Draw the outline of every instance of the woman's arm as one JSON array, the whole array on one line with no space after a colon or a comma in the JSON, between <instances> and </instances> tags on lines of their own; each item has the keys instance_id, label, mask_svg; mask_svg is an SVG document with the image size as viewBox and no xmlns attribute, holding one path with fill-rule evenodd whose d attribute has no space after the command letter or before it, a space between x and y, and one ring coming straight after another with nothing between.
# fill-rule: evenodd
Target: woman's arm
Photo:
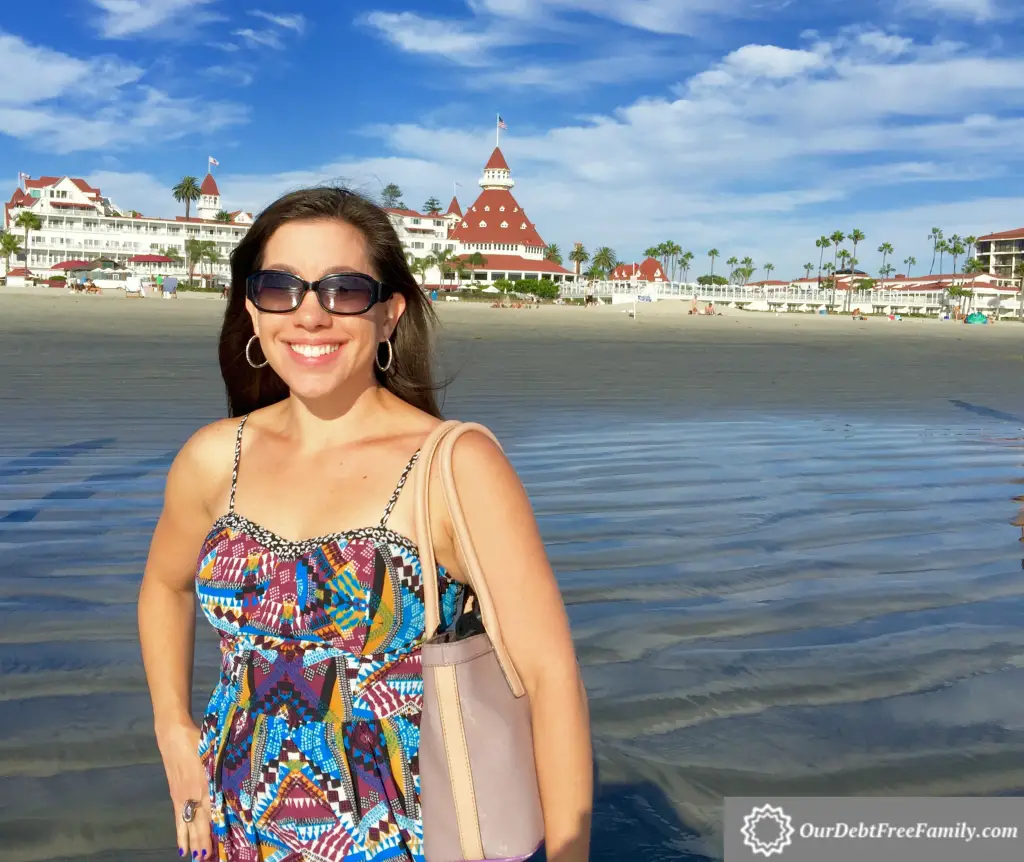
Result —
<instances>
[{"instance_id":1,"label":"woman's arm","mask_svg":"<svg viewBox=\"0 0 1024 862\"><path fill-rule=\"evenodd\" d=\"M538 530L530 501L514 469L499 448L483 434L469 431L457 441L453 454L453 472L472 541L488 583L507 649L530 697L536 765L545 823L546 853L550 862L587 862L593 795L593 769L588 707L563 602ZM438 547L438 554L455 575L465 579L454 551L452 523L446 519L447 547Z\"/></svg>"},{"instance_id":2,"label":"woman's arm","mask_svg":"<svg viewBox=\"0 0 1024 862\"><path fill-rule=\"evenodd\" d=\"M156 526L138 600L138 621L143 660L153 707L156 739L166 771L174 809L179 846L184 854L211 854L206 777L198 755L199 731L192 718L191 701L195 624L194 576L199 549L213 522L206 499L211 477L225 471L224 465L213 466L210 453L221 453L223 435L213 426L194 434L175 459L167 476L163 509ZM187 827L180 819L181 808L187 798L204 803L193 824Z\"/></svg>"}]
</instances>

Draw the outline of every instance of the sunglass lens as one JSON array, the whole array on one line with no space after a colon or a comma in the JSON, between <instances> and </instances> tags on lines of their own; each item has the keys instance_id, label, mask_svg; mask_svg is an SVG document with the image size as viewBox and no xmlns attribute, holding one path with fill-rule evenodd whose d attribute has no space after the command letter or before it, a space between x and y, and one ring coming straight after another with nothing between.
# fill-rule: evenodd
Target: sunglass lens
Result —
<instances>
[{"instance_id":1,"label":"sunglass lens","mask_svg":"<svg viewBox=\"0 0 1024 862\"><path fill-rule=\"evenodd\" d=\"M265 272L256 274L253 280L252 287L252 298L254 303L259 310L270 312L292 310L298 307L303 293L303 288L297 279L285 273Z\"/></svg>"},{"instance_id":2,"label":"sunglass lens","mask_svg":"<svg viewBox=\"0 0 1024 862\"><path fill-rule=\"evenodd\" d=\"M361 314L370 308L373 295L373 287L371 282L364 278L356 275L338 275L324 280L319 287L321 300L325 309L335 314Z\"/></svg>"}]
</instances>

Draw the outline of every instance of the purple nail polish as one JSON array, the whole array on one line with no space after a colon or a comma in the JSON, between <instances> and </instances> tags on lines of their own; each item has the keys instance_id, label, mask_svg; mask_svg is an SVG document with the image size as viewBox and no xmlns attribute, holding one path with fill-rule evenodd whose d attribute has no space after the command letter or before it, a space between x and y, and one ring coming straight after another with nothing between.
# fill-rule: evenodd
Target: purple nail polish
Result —
<instances>
[{"instance_id":1,"label":"purple nail polish","mask_svg":"<svg viewBox=\"0 0 1024 862\"><path fill-rule=\"evenodd\" d=\"M201 856L204 860L207 854L207 851L205 849L203 850L202 851Z\"/></svg>"},{"instance_id":2,"label":"purple nail polish","mask_svg":"<svg viewBox=\"0 0 1024 862\"><path fill-rule=\"evenodd\" d=\"M179 855L180 857L184 856L184 851L183 849L179 847Z\"/></svg>"},{"instance_id":3,"label":"purple nail polish","mask_svg":"<svg viewBox=\"0 0 1024 862\"><path fill-rule=\"evenodd\" d=\"M198 851L193 850L192 853L193 859L198 858Z\"/></svg>"}]
</instances>

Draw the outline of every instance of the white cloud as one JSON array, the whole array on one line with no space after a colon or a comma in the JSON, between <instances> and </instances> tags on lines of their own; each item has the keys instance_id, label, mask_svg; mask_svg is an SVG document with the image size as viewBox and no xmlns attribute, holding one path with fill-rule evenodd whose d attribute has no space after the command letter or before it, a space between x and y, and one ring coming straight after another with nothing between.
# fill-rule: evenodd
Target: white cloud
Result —
<instances>
[{"instance_id":1,"label":"white cloud","mask_svg":"<svg viewBox=\"0 0 1024 862\"><path fill-rule=\"evenodd\" d=\"M300 34L304 31L306 24L306 20L304 16L300 14L287 14L285 15L269 13L261 10L251 10L250 14L263 19L282 29L290 29Z\"/></svg>"},{"instance_id":2,"label":"white cloud","mask_svg":"<svg viewBox=\"0 0 1024 862\"><path fill-rule=\"evenodd\" d=\"M284 46L280 38L276 32L268 30L256 31L250 28L244 28L233 31L232 34L241 38L252 46L259 47L268 47L277 50L281 50Z\"/></svg>"},{"instance_id":3,"label":"white cloud","mask_svg":"<svg viewBox=\"0 0 1024 862\"><path fill-rule=\"evenodd\" d=\"M752 44L741 47L727 56L721 65L743 77L760 77L779 80L796 77L810 70L822 68L826 62L826 58L818 53L802 50L796 50L769 45L758 45Z\"/></svg>"},{"instance_id":4,"label":"white cloud","mask_svg":"<svg viewBox=\"0 0 1024 862\"><path fill-rule=\"evenodd\" d=\"M144 34L160 36L165 35L181 35L183 29L193 30L196 24L221 19L218 15L213 15L203 9L217 0L90 0L102 12L96 23L103 38L118 39Z\"/></svg>"},{"instance_id":5,"label":"white cloud","mask_svg":"<svg viewBox=\"0 0 1024 862\"><path fill-rule=\"evenodd\" d=\"M246 109L227 102L204 102L197 99L173 97L156 88L142 84L143 69L113 58L84 59L30 44L16 36L0 33L0 54L7 62L0 64L0 133L31 142L34 148L62 152L115 148L151 140L155 135L165 140L192 134L198 127L210 132L245 120Z\"/></svg>"},{"instance_id":6,"label":"white cloud","mask_svg":"<svg viewBox=\"0 0 1024 862\"><path fill-rule=\"evenodd\" d=\"M496 30L471 28L462 22L428 18L409 12L394 13L374 12L362 18L362 22L377 30L380 35L402 50L410 53L442 55L455 62L466 65L479 65L486 61L485 52L498 46L508 44Z\"/></svg>"},{"instance_id":7,"label":"white cloud","mask_svg":"<svg viewBox=\"0 0 1024 862\"><path fill-rule=\"evenodd\" d=\"M929 18L943 14L951 17L967 19L981 23L993 20L1005 14L1010 10L1003 8L997 0L900 0L897 5L898 9L905 13Z\"/></svg>"}]
</instances>

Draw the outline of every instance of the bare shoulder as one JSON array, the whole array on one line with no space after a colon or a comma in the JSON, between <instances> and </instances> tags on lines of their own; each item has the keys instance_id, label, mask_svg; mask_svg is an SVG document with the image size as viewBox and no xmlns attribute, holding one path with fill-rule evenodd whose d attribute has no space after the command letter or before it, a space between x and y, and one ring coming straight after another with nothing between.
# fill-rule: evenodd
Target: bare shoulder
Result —
<instances>
[{"instance_id":1,"label":"bare shoulder","mask_svg":"<svg viewBox=\"0 0 1024 862\"><path fill-rule=\"evenodd\" d=\"M452 452L452 468L454 477L461 493L465 489L476 489L485 494L509 490L521 484L518 475L498 442L482 430L470 429L460 435L455 442Z\"/></svg>"},{"instance_id":2,"label":"bare shoulder","mask_svg":"<svg viewBox=\"0 0 1024 862\"><path fill-rule=\"evenodd\" d=\"M210 511L229 483L234 461L234 450L240 418L226 418L206 425L194 432L178 452L170 468L167 483L167 494L177 496L186 495Z\"/></svg>"}]
</instances>

